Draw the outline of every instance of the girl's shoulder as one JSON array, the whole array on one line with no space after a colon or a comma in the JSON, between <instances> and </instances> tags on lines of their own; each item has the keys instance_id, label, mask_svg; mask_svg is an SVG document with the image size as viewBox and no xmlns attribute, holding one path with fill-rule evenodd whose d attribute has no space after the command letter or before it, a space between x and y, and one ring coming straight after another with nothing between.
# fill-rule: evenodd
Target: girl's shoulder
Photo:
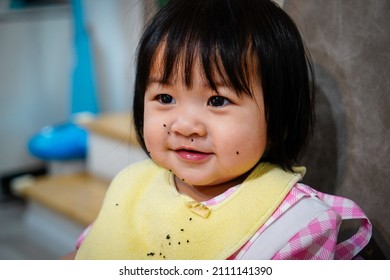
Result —
<instances>
[{"instance_id":1,"label":"girl's shoulder","mask_svg":"<svg viewBox=\"0 0 390 280\"><path fill-rule=\"evenodd\" d=\"M291 190L270 218L257 232L242 249L237 253L236 258L247 259L352 259L368 242L371 237L371 233L372 229L371 224L365 214L357 204L351 200L343 197L322 193L302 183L297 183ZM340 226L343 220L355 219L360 221L359 227L355 234L350 238L340 243L337 243Z\"/></svg>"}]
</instances>

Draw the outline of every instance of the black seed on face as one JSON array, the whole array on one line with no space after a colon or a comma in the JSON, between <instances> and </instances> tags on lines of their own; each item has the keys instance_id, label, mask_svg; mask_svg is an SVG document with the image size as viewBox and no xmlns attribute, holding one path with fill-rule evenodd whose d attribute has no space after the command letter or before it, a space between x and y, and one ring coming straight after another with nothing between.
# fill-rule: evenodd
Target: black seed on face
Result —
<instances>
[{"instance_id":1,"label":"black seed on face","mask_svg":"<svg viewBox=\"0 0 390 280\"><path fill-rule=\"evenodd\" d=\"M152 252L151 252L146 255L148 256L154 256L156 254Z\"/></svg>"},{"instance_id":2,"label":"black seed on face","mask_svg":"<svg viewBox=\"0 0 390 280\"><path fill-rule=\"evenodd\" d=\"M187 243L189 243L189 240L187 240Z\"/></svg>"},{"instance_id":3,"label":"black seed on face","mask_svg":"<svg viewBox=\"0 0 390 280\"><path fill-rule=\"evenodd\" d=\"M179 245L182 243L178 242L178 246Z\"/></svg>"},{"instance_id":4,"label":"black seed on face","mask_svg":"<svg viewBox=\"0 0 390 280\"><path fill-rule=\"evenodd\" d=\"M181 229L182 233L184 230L185 229Z\"/></svg>"},{"instance_id":5,"label":"black seed on face","mask_svg":"<svg viewBox=\"0 0 390 280\"><path fill-rule=\"evenodd\" d=\"M190 221L192 221L192 218L189 218Z\"/></svg>"},{"instance_id":6,"label":"black seed on face","mask_svg":"<svg viewBox=\"0 0 390 280\"><path fill-rule=\"evenodd\" d=\"M158 254L161 256L162 254L163 253Z\"/></svg>"}]
</instances>

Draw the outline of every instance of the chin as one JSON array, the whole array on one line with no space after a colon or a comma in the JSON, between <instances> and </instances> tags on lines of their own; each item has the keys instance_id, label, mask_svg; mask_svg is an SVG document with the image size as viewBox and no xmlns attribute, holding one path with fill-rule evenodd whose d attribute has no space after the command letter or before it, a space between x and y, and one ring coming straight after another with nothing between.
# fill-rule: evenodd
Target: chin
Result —
<instances>
[{"instance_id":1,"label":"chin","mask_svg":"<svg viewBox=\"0 0 390 280\"><path fill-rule=\"evenodd\" d=\"M184 182L189 185L196 186L206 186L211 185L213 184L204 180L200 180L199 178L192 178L188 176L183 175L183 174L175 174L175 175L177 178L177 180L180 180ZM182 177L181 177L182 175L184 176Z\"/></svg>"}]
</instances>

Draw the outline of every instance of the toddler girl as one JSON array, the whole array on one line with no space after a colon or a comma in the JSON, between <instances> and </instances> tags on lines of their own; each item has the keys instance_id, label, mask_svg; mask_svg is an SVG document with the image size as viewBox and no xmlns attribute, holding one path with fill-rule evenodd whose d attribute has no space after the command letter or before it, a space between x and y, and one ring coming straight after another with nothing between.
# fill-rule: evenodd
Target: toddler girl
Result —
<instances>
[{"instance_id":1,"label":"toddler girl","mask_svg":"<svg viewBox=\"0 0 390 280\"><path fill-rule=\"evenodd\" d=\"M139 46L133 114L135 126L141 145L151 158L125 169L113 180L97 219L79 247L76 258L83 259L352 259L367 244L371 235L371 224L357 205L350 200L321 193L300 182L306 169L294 167L311 133L313 122L313 83L311 67L297 28L285 12L270 0L171 0L153 19L144 33ZM338 232L342 219L358 219L362 222L356 234L341 243L337 243Z\"/></svg>"}]
</instances>

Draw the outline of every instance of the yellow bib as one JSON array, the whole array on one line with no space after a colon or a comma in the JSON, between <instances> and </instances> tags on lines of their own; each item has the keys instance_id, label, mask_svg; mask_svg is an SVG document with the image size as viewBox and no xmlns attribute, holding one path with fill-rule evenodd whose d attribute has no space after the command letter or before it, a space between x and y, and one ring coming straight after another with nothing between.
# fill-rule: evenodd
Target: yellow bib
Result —
<instances>
[{"instance_id":1,"label":"yellow bib","mask_svg":"<svg viewBox=\"0 0 390 280\"><path fill-rule=\"evenodd\" d=\"M266 163L260 163L235 192L222 202L208 208L195 202L189 197L178 193L175 187L172 173L158 166L149 159L131 166L120 173L113 181L107 193L101 210L93 226L78 251L76 259L226 259L241 248L269 218L285 197L295 183L301 179L304 173L304 168L296 169L301 173L288 173L273 165Z\"/></svg>"}]
</instances>

